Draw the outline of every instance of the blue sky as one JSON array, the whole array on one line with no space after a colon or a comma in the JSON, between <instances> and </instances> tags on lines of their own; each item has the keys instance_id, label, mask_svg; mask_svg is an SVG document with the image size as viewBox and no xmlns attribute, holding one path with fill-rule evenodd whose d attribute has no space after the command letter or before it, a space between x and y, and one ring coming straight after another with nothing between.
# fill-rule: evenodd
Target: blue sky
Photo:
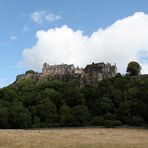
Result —
<instances>
[{"instance_id":1,"label":"blue sky","mask_svg":"<svg viewBox=\"0 0 148 148\"><path fill-rule=\"evenodd\" d=\"M36 34L39 30L46 31L55 28L60 28L65 25L68 26L64 29L60 29L63 31L64 30L72 29L72 33L76 33L77 30L84 32L79 34L84 37L89 37L96 31L100 28L104 29L109 26L113 25L117 20L121 20L135 14L135 12L143 12L146 16L148 13L148 1L144 0L0 0L0 20L1 18L0 28L0 87L6 86L15 80L16 75L23 73L27 70L34 67L30 67L31 64L20 64L26 58L23 54L24 49L29 48L30 52L32 48L37 45L37 41L42 39L37 39ZM139 54L140 58L138 58L142 61L141 57L145 57L143 58L147 60L147 56L140 56ZM39 70L42 68L38 67L35 69ZM148 46L139 46L145 48ZM28 58L32 58L27 54ZM41 60L44 60L43 56ZM50 54L49 58L52 57ZM36 54L33 55L36 56Z\"/></svg>"}]
</instances>

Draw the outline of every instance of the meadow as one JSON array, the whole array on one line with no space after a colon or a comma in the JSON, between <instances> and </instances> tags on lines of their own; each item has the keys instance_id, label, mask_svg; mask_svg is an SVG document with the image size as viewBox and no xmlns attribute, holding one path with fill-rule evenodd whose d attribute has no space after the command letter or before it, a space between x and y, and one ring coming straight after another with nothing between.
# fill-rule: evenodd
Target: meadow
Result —
<instances>
[{"instance_id":1,"label":"meadow","mask_svg":"<svg viewBox=\"0 0 148 148\"><path fill-rule=\"evenodd\" d=\"M148 130L144 129L139 129L117 128L62 128L64 129L61 128L57 129L48 129L26 130L0 130L0 148L148 148Z\"/></svg>"}]
</instances>

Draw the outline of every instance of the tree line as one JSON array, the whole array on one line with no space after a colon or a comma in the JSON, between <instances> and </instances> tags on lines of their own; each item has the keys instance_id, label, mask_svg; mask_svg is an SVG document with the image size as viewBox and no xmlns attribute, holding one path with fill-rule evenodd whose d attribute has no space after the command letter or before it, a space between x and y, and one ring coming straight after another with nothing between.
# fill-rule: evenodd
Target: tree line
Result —
<instances>
[{"instance_id":1,"label":"tree line","mask_svg":"<svg viewBox=\"0 0 148 148\"><path fill-rule=\"evenodd\" d=\"M148 77L140 75L141 66L137 63L132 62L128 64L127 71L127 75L123 76L121 74L117 74L115 78L107 79L100 82L98 86L86 86L80 89L74 81L66 81L68 82L57 80L52 81L48 80L44 80L39 82L36 82L31 79L25 79L14 85L11 85L0 90L0 128L33 128L56 127L66 127L89 126L104 126L111 127L123 125L138 126L148 126Z\"/></svg>"}]
</instances>

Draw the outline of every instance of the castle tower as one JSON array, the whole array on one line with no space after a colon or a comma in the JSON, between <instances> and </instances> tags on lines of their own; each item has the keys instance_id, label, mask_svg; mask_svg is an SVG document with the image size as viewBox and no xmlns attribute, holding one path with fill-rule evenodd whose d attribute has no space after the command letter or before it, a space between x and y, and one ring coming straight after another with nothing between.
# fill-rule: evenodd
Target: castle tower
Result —
<instances>
[{"instance_id":1,"label":"castle tower","mask_svg":"<svg viewBox=\"0 0 148 148\"><path fill-rule=\"evenodd\" d=\"M49 66L46 62L43 64L42 72L45 76L46 75L48 74L48 70Z\"/></svg>"}]
</instances>

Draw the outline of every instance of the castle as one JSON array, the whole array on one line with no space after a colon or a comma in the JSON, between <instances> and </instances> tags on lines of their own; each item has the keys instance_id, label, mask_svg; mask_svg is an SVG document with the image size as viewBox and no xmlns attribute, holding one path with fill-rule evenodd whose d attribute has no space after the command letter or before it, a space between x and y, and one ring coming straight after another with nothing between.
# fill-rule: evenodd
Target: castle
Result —
<instances>
[{"instance_id":1,"label":"castle","mask_svg":"<svg viewBox=\"0 0 148 148\"><path fill-rule=\"evenodd\" d=\"M40 73L39 73L32 71L28 71L24 74L22 75L18 75L16 81L17 82L24 79L28 78L32 78L37 81L39 81L43 79L54 80L76 80L79 86L92 85L96 85L101 81L105 79L115 77L115 76L117 73L117 69L116 64L114 65L112 65L109 63L106 64L102 62L103 63L93 63L88 65L87 64L85 68L78 68L80 67L75 68L73 64L69 65L68 64L54 65L50 65L46 63L43 64L42 72Z\"/></svg>"}]
</instances>

